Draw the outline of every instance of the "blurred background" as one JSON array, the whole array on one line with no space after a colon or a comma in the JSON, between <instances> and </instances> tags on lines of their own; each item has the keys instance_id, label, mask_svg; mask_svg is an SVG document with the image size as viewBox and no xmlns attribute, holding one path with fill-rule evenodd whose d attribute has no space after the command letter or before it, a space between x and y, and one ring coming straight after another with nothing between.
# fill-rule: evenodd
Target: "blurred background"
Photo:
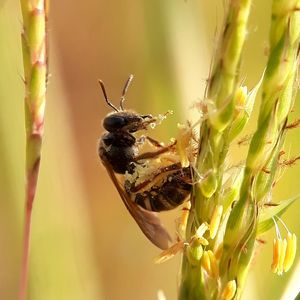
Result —
<instances>
[{"instance_id":1,"label":"blurred background","mask_svg":"<svg viewBox=\"0 0 300 300\"><path fill-rule=\"evenodd\" d=\"M131 73L136 75L127 95L126 106L142 113L160 114L170 109L175 113L153 132L152 137L167 141L176 134L176 123L197 118L197 111L192 106L202 98L209 71L210 60L216 43L216 33L221 28L225 1L176 0L70 1L59 1L50 1L49 33L50 37L50 78L46 111L46 124L39 181L33 216L31 243L29 299L58 300L157 299L158 290L162 290L168 300L176 298L180 261L179 257L161 265L154 265L153 258L160 253L143 235L126 210L100 162L97 153L97 143L103 131L101 121L110 110L104 101L96 79L100 78L105 82L108 95L117 104L125 81ZM17 299L21 254L24 196L24 153L25 143L21 40L22 20L18 1L0 0L0 11L0 182L0 299ZM242 75L248 88L252 88L260 79L266 60L271 1L254 0L242 67ZM296 269L296 264L290 272L280 277L271 273L270 268L272 257L271 245L275 233L272 229L263 239L267 242L259 248L250 273L244 299L292 299L283 295L287 285ZM275 200L286 199L299 193L299 179L300 165L286 171L275 192ZM283 218L291 231L299 234L299 218L300 202L287 212ZM288 134L286 149L291 157L300 153L299 128ZM174 221L180 210L169 213L162 213L161 217L169 229L174 233ZM247 147L234 147L233 156L243 159ZM297 101L290 120L300 117L300 105ZM255 127L255 117L247 130L252 132Z\"/></svg>"}]
</instances>

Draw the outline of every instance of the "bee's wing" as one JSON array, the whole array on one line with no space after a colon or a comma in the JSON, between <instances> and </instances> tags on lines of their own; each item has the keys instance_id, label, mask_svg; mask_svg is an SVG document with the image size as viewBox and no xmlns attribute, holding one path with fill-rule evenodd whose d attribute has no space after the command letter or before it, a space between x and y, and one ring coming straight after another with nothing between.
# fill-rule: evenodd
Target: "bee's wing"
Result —
<instances>
[{"instance_id":1,"label":"bee's wing","mask_svg":"<svg viewBox=\"0 0 300 300\"><path fill-rule=\"evenodd\" d=\"M148 211L144 209L132 201L129 196L125 191L118 181L113 170L108 162L104 158L102 161L104 165L107 170L109 175L117 189L121 197L123 202L131 215L135 220L142 231L152 243L163 250L168 248L168 241L172 241L171 240L170 236L164 227L161 223L156 213Z\"/></svg>"}]
</instances>

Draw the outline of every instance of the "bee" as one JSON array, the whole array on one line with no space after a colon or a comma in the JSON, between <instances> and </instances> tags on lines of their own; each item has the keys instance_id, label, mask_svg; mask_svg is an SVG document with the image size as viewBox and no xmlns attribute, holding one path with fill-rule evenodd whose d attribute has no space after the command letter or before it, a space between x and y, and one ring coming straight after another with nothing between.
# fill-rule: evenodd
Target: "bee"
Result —
<instances>
[{"instance_id":1,"label":"bee","mask_svg":"<svg viewBox=\"0 0 300 300\"><path fill-rule=\"evenodd\" d=\"M168 249L168 243L171 239L169 234L161 223L156 213L161 211L173 209L183 203L190 193L192 188L191 181L191 172L190 167L183 168L176 152L176 141L167 146L163 145L149 136L144 136L137 138L134 134L142 130L146 130L156 124L159 120L151 115L142 115L130 110L124 109L125 96L133 77L131 74L124 86L120 101L120 107L118 108L111 103L107 95L103 82L99 80L105 101L114 111L108 114L103 121L103 126L106 131L101 137L98 150L100 158L109 175L120 195L122 200L129 212L148 239L155 245L162 249ZM154 151L145 152L140 154L140 148L144 143L146 139L152 146L156 148ZM120 182L117 176L122 176L123 182Z\"/></svg>"}]
</instances>

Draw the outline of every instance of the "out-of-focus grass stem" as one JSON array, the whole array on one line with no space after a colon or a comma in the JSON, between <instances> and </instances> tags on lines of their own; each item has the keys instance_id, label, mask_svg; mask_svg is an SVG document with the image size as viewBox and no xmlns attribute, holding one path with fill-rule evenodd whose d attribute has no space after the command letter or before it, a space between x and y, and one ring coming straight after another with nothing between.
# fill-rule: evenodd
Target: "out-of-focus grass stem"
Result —
<instances>
[{"instance_id":1,"label":"out-of-focus grass stem","mask_svg":"<svg viewBox=\"0 0 300 300\"><path fill-rule=\"evenodd\" d=\"M44 114L46 95L47 71L48 66L47 55L47 23L48 5L47 0L20 0L23 19L22 45L23 55L25 94L26 152L26 178L25 209L23 243L23 254L21 267L21 271L19 295L19 300L25 300L27 293L29 266L29 261L30 239L32 210L35 197L40 164L42 140L44 128Z\"/></svg>"}]
</instances>

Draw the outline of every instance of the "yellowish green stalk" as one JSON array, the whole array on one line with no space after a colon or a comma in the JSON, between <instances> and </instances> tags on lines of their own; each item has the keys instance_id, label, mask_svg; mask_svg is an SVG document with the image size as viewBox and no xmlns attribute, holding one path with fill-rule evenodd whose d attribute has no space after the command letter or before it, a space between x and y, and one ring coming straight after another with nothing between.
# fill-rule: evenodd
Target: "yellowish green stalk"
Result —
<instances>
[{"instance_id":1,"label":"yellowish green stalk","mask_svg":"<svg viewBox=\"0 0 300 300\"><path fill-rule=\"evenodd\" d=\"M266 212L265 204L270 202L275 179L280 167L278 161L284 142L287 120L295 99L299 61L300 17L300 0L273 0L270 35L270 52L262 83L262 98L256 133L252 137L245 164L236 168L233 174L226 170L225 161L231 141L240 133L248 121L260 83L249 93L240 84L238 75L242 49L246 36L246 26L252 1L240 0L233 0L228 3L225 25L214 60L206 95L206 110L204 109L205 120L201 123L199 150L196 165L198 180L192 196L192 205L186 230L186 241L189 245L184 250L181 274L181 282L179 299L240 299L253 254L255 241L258 236L257 228L260 223L261 212ZM264 214L264 228L269 228L273 217L282 213L294 200L280 203L276 211L269 213L267 220ZM208 240L208 245L200 242L196 243L197 229L202 224L208 224L208 230L202 236ZM216 209L222 207L222 217L215 223ZM280 274L283 270L275 265L274 271ZM225 174L232 177L225 181ZM278 261L286 260L283 256ZM216 225L218 230L215 238Z\"/></svg>"},{"instance_id":2,"label":"yellowish green stalk","mask_svg":"<svg viewBox=\"0 0 300 300\"><path fill-rule=\"evenodd\" d=\"M226 272L229 280L235 278L242 284L238 287L236 298L240 297L243 285L251 257L260 211L262 206L260 202L265 203L269 202L272 191L272 186L278 165L278 156L284 141L285 131L288 115L292 108L296 90L296 77L299 64L300 16L299 10L300 0L287 1L281 0L274 0L272 8L272 20L270 32L270 52L263 82L262 99L257 129L251 141L246 162L244 177L238 202L233 209L228 222L224 240L224 250L228 250L228 255L224 255L220 264L221 268L229 268ZM242 251L243 248L247 249L247 253ZM246 242L242 243L243 238Z\"/></svg>"},{"instance_id":3,"label":"yellowish green stalk","mask_svg":"<svg viewBox=\"0 0 300 300\"><path fill-rule=\"evenodd\" d=\"M194 192L191 211L188 222L186 233L187 240L191 239L195 233L199 225L205 222L209 223L215 207L219 201L218 196L220 192L223 177L224 167L224 162L228 149L228 137L237 99L239 65L240 65L241 55L246 36L247 24L250 11L251 0L233 0L228 3L228 9L226 13L224 26L215 55L206 95L208 105L207 112L208 119L201 124L199 150L196 166L201 178L198 184L194 187ZM218 299L220 294L218 278L208 278L202 271L200 264L201 256L198 260L198 263L191 263L186 252L183 254L183 260L181 274L182 277L180 289L179 299L183 300L188 299ZM204 249L207 250L213 250L213 243ZM196 254L197 247L202 249L202 245L194 245Z\"/></svg>"},{"instance_id":4,"label":"yellowish green stalk","mask_svg":"<svg viewBox=\"0 0 300 300\"><path fill-rule=\"evenodd\" d=\"M20 0L23 19L22 43L24 72L25 94L26 150L26 176L25 211L23 245L23 255L21 269L19 300L26 299L27 292L29 265L29 258L30 238L32 209L35 196L40 164L42 140L44 128L44 114L46 95L47 71L47 22L48 6L46 0Z\"/></svg>"}]
</instances>

